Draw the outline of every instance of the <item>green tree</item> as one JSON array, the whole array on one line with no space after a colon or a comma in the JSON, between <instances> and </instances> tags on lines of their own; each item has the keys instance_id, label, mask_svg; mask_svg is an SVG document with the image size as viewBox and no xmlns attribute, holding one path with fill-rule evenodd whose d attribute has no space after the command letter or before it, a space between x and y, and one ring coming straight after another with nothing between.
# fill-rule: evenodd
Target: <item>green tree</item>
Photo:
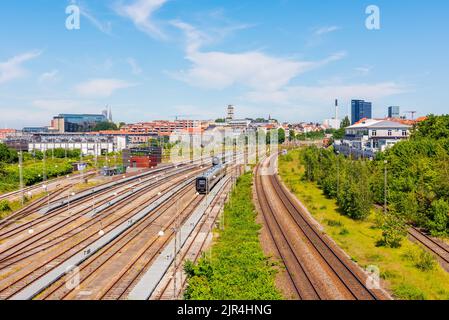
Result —
<instances>
[{"instance_id":1,"label":"green tree","mask_svg":"<svg viewBox=\"0 0 449 320\"><path fill-rule=\"evenodd\" d=\"M399 216L395 212L390 212L385 216L383 217L382 232L382 240L378 242L378 245L387 247L392 248L397 248L401 246L402 240L406 237L407 233L407 229L405 221Z\"/></svg>"},{"instance_id":2,"label":"green tree","mask_svg":"<svg viewBox=\"0 0 449 320\"><path fill-rule=\"evenodd\" d=\"M448 230L449 214L449 203L442 199L440 199L433 202L430 209L431 220L429 223L429 228L432 234L436 236L447 235Z\"/></svg>"},{"instance_id":3,"label":"green tree","mask_svg":"<svg viewBox=\"0 0 449 320\"><path fill-rule=\"evenodd\" d=\"M283 144L285 142L286 138L285 130L283 128L279 128L281 129L278 129L278 142L279 144Z\"/></svg>"},{"instance_id":4,"label":"green tree","mask_svg":"<svg viewBox=\"0 0 449 320\"><path fill-rule=\"evenodd\" d=\"M291 128L289 131L289 141L294 141L296 139L296 135L294 130Z\"/></svg>"},{"instance_id":5,"label":"green tree","mask_svg":"<svg viewBox=\"0 0 449 320\"><path fill-rule=\"evenodd\" d=\"M0 143L0 162L9 163L14 163L18 161L18 154L15 150L8 147L7 145Z\"/></svg>"},{"instance_id":6,"label":"green tree","mask_svg":"<svg viewBox=\"0 0 449 320\"><path fill-rule=\"evenodd\" d=\"M347 115L342 121L340 125L340 129L336 130L333 134L333 138L336 140L342 140L345 135L345 129L350 126L350 121Z\"/></svg>"},{"instance_id":7,"label":"green tree","mask_svg":"<svg viewBox=\"0 0 449 320\"><path fill-rule=\"evenodd\" d=\"M99 131L114 130L118 130L118 128L116 124L111 122L101 122L97 124L96 125L93 129L93 131Z\"/></svg>"},{"instance_id":8,"label":"green tree","mask_svg":"<svg viewBox=\"0 0 449 320\"><path fill-rule=\"evenodd\" d=\"M427 119L417 124L418 125L414 128L412 136L415 138L425 137L434 139L438 140L441 139L445 139L449 138L449 115L436 116L431 114L432 115L427 116Z\"/></svg>"}]
</instances>

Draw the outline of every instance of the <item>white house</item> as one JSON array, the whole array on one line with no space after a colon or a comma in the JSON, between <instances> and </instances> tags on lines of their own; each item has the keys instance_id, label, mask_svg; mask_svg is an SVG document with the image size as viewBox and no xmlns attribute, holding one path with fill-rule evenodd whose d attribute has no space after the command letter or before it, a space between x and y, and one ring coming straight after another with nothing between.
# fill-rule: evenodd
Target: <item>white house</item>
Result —
<instances>
[{"instance_id":1,"label":"white house","mask_svg":"<svg viewBox=\"0 0 449 320\"><path fill-rule=\"evenodd\" d=\"M369 154L373 154L384 151L398 142L404 139L408 139L410 135L411 125L404 124L399 122L388 120L383 120L367 119L353 125L345 129L345 136L342 141L337 141L335 145L337 149L345 153L351 152L353 153L368 152Z\"/></svg>"}]
</instances>

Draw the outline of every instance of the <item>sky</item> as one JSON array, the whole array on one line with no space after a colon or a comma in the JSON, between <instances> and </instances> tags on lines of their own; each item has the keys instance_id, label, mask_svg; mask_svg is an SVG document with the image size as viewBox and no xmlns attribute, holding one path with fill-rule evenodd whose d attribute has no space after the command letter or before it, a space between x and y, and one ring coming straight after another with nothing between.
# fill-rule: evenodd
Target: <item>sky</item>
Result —
<instances>
[{"instance_id":1,"label":"sky","mask_svg":"<svg viewBox=\"0 0 449 320\"><path fill-rule=\"evenodd\" d=\"M340 99L340 115L348 114L351 99L363 99L373 102L373 117L385 117L389 105L400 105L402 111L417 111L419 115L449 113L448 59L449 55L449 2L438 0L373 0L369 1L355 0L125 0L36 0L30 1L2 0L0 6L0 127L47 126L52 117L60 113L99 113L108 105L112 107L114 120L130 123L158 119L213 119L224 116L227 104L236 105L236 117L269 117L291 122L321 121L334 115L334 99ZM68 29L66 23L76 21L65 10L75 4L80 11L79 29ZM379 9L379 20L373 20L372 11L366 11L371 4ZM379 23L379 28L367 28L367 21Z\"/></svg>"}]
</instances>

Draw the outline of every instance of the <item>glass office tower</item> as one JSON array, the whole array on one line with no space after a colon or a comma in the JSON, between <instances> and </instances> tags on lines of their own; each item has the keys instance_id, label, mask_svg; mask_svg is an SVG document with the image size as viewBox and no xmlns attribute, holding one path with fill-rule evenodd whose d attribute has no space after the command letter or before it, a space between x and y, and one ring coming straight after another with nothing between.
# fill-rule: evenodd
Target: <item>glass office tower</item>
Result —
<instances>
[{"instance_id":1,"label":"glass office tower","mask_svg":"<svg viewBox=\"0 0 449 320\"><path fill-rule=\"evenodd\" d=\"M367 102L363 100L352 100L351 105L351 116L352 124L353 124L365 118L371 119L372 117L372 104L371 102Z\"/></svg>"}]
</instances>

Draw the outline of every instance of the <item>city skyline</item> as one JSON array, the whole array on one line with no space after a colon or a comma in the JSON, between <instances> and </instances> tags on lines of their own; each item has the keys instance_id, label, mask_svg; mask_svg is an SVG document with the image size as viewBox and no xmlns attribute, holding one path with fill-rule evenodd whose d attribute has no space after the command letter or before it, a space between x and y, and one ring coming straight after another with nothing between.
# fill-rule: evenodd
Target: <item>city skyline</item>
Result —
<instances>
[{"instance_id":1,"label":"city skyline","mask_svg":"<svg viewBox=\"0 0 449 320\"><path fill-rule=\"evenodd\" d=\"M386 117L388 106L401 106L401 110L415 110L421 115L448 112L442 102L449 99L446 79L448 44L441 40L449 28L444 22L444 14L449 7L447 3L436 2L431 6L425 3L376 1L380 11L380 30L368 30L365 25L367 2L363 0L351 5L326 1L317 5L301 1L274 1L258 7L249 1L138 0L126 1L62 1L57 4L47 0L40 0L26 5L28 10L20 10L17 2L5 1L2 5L2 25L0 35L4 42L0 51L0 127L45 126L53 115L61 113L99 113L107 104L113 108L116 121L135 122L157 119L173 119L177 116L190 119L213 119L225 116L225 105L235 104L237 118L266 116L271 115L281 121L321 121L334 115L334 99L339 99L341 118L350 113L351 99L363 99L373 103L373 117ZM66 8L73 3L81 9L80 30L66 30ZM21 19L14 18L21 11Z\"/></svg>"}]
</instances>

